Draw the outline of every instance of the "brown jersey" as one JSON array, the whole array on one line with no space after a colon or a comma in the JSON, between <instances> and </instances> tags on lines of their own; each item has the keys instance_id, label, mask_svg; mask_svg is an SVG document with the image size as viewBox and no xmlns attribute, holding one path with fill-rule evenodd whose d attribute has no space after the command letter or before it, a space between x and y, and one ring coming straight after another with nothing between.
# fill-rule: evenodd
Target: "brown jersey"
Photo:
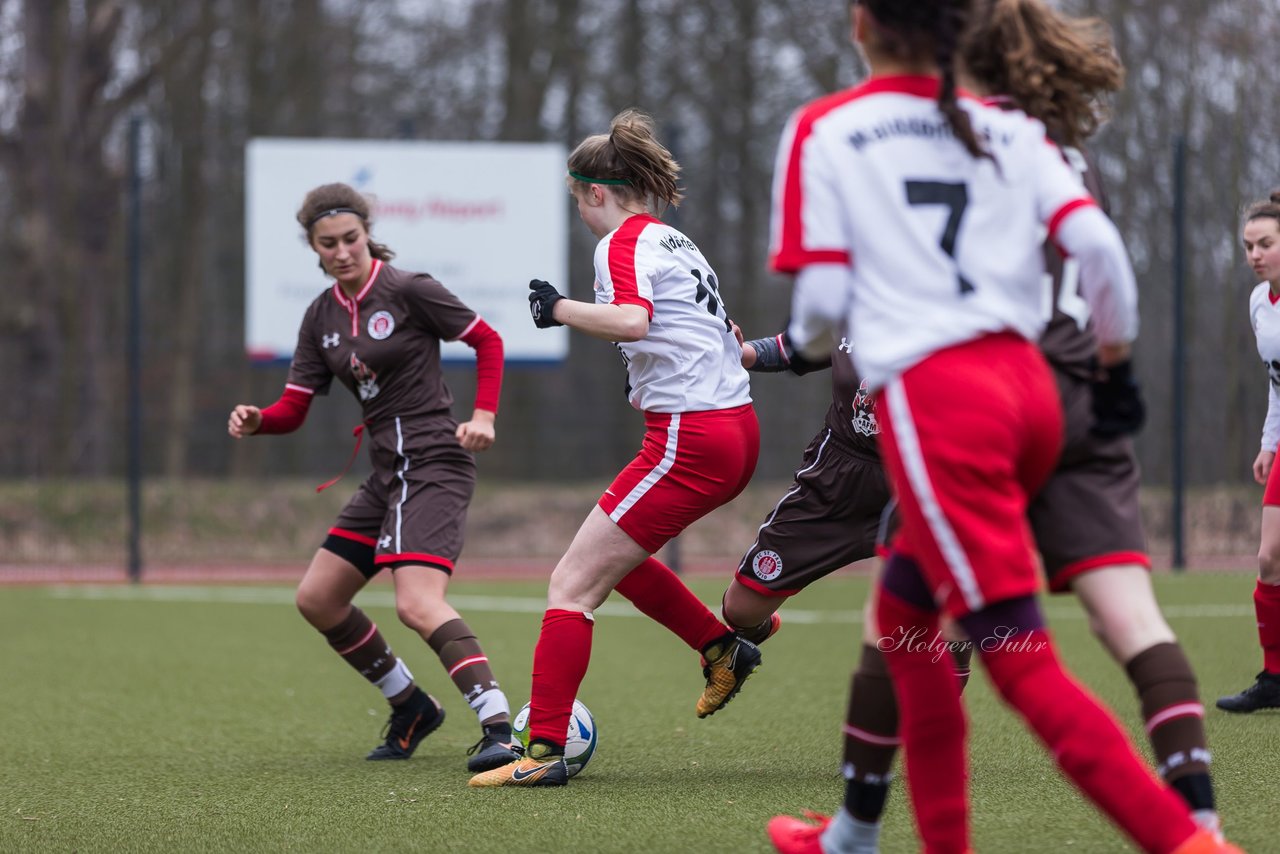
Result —
<instances>
[{"instance_id":1,"label":"brown jersey","mask_svg":"<svg viewBox=\"0 0 1280 854\"><path fill-rule=\"evenodd\" d=\"M825 422L839 444L858 455L873 460L880 460L876 437L879 431L874 404L864 381L857 375L847 352L848 344L842 341L839 350L832 355L832 403L827 412Z\"/></svg>"},{"instance_id":2,"label":"brown jersey","mask_svg":"<svg viewBox=\"0 0 1280 854\"><path fill-rule=\"evenodd\" d=\"M1082 379L1090 379L1093 372L1093 361L1097 351L1097 342L1089 319L1088 308L1078 290L1078 268L1074 262L1064 258L1053 244L1045 243L1046 274L1051 277L1052 285L1053 313L1040 339L1040 348L1054 369ZM1070 147L1062 147L1064 159L1077 170L1087 190L1102 209L1107 211L1105 194L1096 169L1091 159L1078 149Z\"/></svg>"},{"instance_id":3,"label":"brown jersey","mask_svg":"<svg viewBox=\"0 0 1280 854\"><path fill-rule=\"evenodd\" d=\"M478 316L431 275L402 271L375 259L369 279L353 300L348 298L337 283L316 298L305 313L287 380L288 384L318 394L326 394L334 376L354 394L361 403L365 423L377 427L395 417L412 417L449 412L453 399L440 369L440 341L459 339Z\"/></svg>"},{"instance_id":4,"label":"brown jersey","mask_svg":"<svg viewBox=\"0 0 1280 854\"><path fill-rule=\"evenodd\" d=\"M1045 245L1046 271L1052 278L1053 314L1039 344L1055 373L1064 412L1064 448L1054 472L1028 508L1028 516L1052 592L1066 592L1076 576L1091 570L1124 564L1149 566L1139 499L1140 474L1131 436L1105 438L1093 434L1092 392L1090 387L1097 344L1084 302L1077 289L1077 267L1064 259L1054 246ZM1103 211L1108 210L1105 193L1093 161L1077 148L1063 147L1063 156L1078 172L1088 190Z\"/></svg>"}]
</instances>

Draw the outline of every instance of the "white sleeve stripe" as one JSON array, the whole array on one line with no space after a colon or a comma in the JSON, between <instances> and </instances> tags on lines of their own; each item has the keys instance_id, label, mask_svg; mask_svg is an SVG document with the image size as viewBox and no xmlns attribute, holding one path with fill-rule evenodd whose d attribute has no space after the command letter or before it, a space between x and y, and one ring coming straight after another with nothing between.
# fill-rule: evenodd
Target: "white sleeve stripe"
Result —
<instances>
[{"instance_id":1,"label":"white sleeve stripe","mask_svg":"<svg viewBox=\"0 0 1280 854\"><path fill-rule=\"evenodd\" d=\"M481 317L477 314L471 323L461 332L449 341L455 341L464 338L475 328L477 324L481 322Z\"/></svg>"}]
</instances>

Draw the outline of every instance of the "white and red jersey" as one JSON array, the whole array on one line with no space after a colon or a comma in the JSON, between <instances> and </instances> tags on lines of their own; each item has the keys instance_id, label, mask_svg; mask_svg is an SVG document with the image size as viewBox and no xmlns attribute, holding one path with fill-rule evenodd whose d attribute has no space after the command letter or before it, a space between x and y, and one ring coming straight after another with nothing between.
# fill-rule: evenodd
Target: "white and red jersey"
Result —
<instances>
[{"instance_id":1,"label":"white and red jersey","mask_svg":"<svg viewBox=\"0 0 1280 854\"><path fill-rule=\"evenodd\" d=\"M597 304L635 304L646 308L651 319L647 336L639 341L618 343L628 370L628 399L635 408L650 412L669 413L726 409L750 403L749 376L741 366L741 349L730 330L716 274L695 244L680 232L651 215L635 215L600 240L595 251L595 296Z\"/></svg>"},{"instance_id":2,"label":"white and red jersey","mask_svg":"<svg viewBox=\"0 0 1280 854\"><path fill-rule=\"evenodd\" d=\"M1020 112L1005 111L962 95L960 101L993 159L972 157L956 139L936 103L939 80L929 77L877 77L849 90L814 101L794 114L783 136L776 167L770 264L775 271L794 274L814 265L847 265L845 310L856 368L875 389L935 351L1005 329L1034 341L1045 325L1042 245L1073 211L1095 205L1078 177L1046 137L1043 125ZM1117 326L1136 330L1136 309L1130 318L1127 305L1118 310Z\"/></svg>"},{"instance_id":3,"label":"white and red jersey","mask_svg":"<svg viewBox=\"0 0 1280 854\"><path fill-rule=\"evenodd\" d=\"M1267 413L1262 432L1261 445L1263 450L1276 451L1280 438L1280 306L1272 295L1269 283L1264 281L1258 284L1251 293L1249 306L1250 322L1256 338L1257 350L1268 372L1270 382Z\"/></svg>"}]
</instances>

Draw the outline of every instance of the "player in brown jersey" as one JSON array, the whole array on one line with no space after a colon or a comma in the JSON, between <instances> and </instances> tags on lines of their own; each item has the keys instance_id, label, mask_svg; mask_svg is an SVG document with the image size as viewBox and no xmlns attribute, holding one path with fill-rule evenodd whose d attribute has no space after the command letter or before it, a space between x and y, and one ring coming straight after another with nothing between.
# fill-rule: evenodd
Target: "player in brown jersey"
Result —
<instances>
[{"instance_id":1,"label":"player in brown jersey","mask_svg":"<svg viewBox=\"0 0 1280 854\"><path fill-rule=\"evenodd\" d=\"M1057 380L1065 416L1065 445L1053 475L1029 507L1029 518L1053 593L1074 592L1087 612L1092 630L1132 682L1161 776L1185 799L1199 824L1218 829L1201 700L1192 666L1161 612L1151 585L1139 500L1140 474L1131 436L1140 428L1145 414L1127 361L1100 372L1089 355L1098 348L1076 287L1076 263L1047 246L1047 263L1053 283L1053 314L1040 342ZM1081 152L1084 141L1097 129L1101 116L1095 96L1120 89L1124 75L1105 24L1095 19L1071 19L1038 0L990 0L966 51L965 62L981 87L1045 123L1050 135L1080 171L1088 189L1105 209L1105 196L1096 170Z\"/></svg>"},{"instance_id":2,"label":"player in brown jersey","mask_svg":"<svg viewBox=\"0 0 1280 854\"><path fill-rule=\"evenodd\" d=\"M303 421L315 394L326 394L335 377L361 401L363 419L355 434L368 433L373 472L343 508L300 583L295 600L301 613L327 640L336 653L381 691L392 707L384 738L367 759L408 759L422 739L442 725L445 709L419 687L368 616L352 603L355 596L384 567L393 571L398 618L427 642L480 721L483 736L469 752L468 769L481 772L517 757L510 724L510 708L475 635L444 596L462 545L465 517L475 484L474 452L491 447L503 368L503 343L495 330L430 275L402 271L388 265L394 253L371 238L369 201L346 184L327 184L309 192L296 216L324 271L336 280L306 309L282 398L264 409L242 403L233 409L227 429L232 437L293 432ZM451 413L452 396L440 367L440 342L461 340L476 351L477 388L474 412L459 424Z\"/></svg>"},{"instance_id":3,"label":"player in brown jersey","mask_svg":"<svg viewBox=\"0 0 1280 854\"><path fill-rule=\"evenodd\" d=\"M1028 510L1033 530L1053 592L1075 591L1085 606L1093 629L1133 682L1161 773L1190 806L1197 822L1216 830L1218 823L1210 777L1202 711L1191 666L1160 611L1152 591L1138 500L1138 469L1130 435L1141 426L1142 406L1127 368L1100 377L1092 358L1097 351L1082 298L1074 291L1074 269L1046 246L1047 270L1053 281L1053 315L1039 342L1057 378L1065 416L1065 448L1056 470ZM1038 0L985 0L965 44L965 61L979 88L1001 93L1010 108L1020 108L1044 122L1100 203L1103 198L1097 175L1080 154L1079 146L1099 125L1096 97L1119 87L1124 76L1105 30L1097 20L1073 20L1053 12ZM845 805L832 820L810 825L785 816L775 826L792 844L791 851L874 852L888 781L848 767ZM895 706L891 690L859 693L857 679L850 703L878 706L863 713L890 726L869 727L861 751L867 766L888 770L897 747ZM877 649L866 647L858 670L883 657Z\"/></svg>"}]
</instances>

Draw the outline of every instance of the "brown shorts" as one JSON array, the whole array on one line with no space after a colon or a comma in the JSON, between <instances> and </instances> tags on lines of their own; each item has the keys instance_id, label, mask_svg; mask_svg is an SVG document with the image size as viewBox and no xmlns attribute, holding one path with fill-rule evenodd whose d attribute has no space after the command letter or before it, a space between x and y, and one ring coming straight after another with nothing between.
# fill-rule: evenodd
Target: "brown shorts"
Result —
<instances>
[{"instance_id":1,"label":"brown shorts","mask_svg":"<svg viewBox=\"0 0 1280 854\"><path fill-rule=\"evenodd\" d=\"M369 576L386 567L407 564L431 564L450 573L462 549L466 514L475 485L475 463L472 453L462 448L455 437L456 424L452 418L444 415L390 420L370 430L371 455L374 471L342 509L329 535L374 548L373 567L357 566Z\"/></svg>"},{"instance_id":2,"label":"brown shorts","mask_svg":"<svg viewBox=\"0 0 1280 854\"><path fill-rule=\"evenodd\" d=\"M1121 564L1150 566L1139 504L1140 474L1133 443L1130 437L1100 438L1088 430L1093 422L1091 389L1087 383L1058 373L1056 377L1064 409L1065 429L1063 453L1051 477L1029 506L1028 515L1052 592L1067 592L1072 578L1094 569Z\"/></svg>"},{"instance_id":3,"label":"brown shorts","mask_svg":"<svg viewBox=\"0 0 1280 854\"><path fill-rule=\"evenodd\" d=\"M742 559L736 575L738 582L764 595L785 597L795 594L813 582L846 565L875 555L881 522L892 495L880 462L850 451L825 427L806 448L803 466L797 470L792 486L775 506L758 531L757 538Z\"/></svg>"}]
</instances>

